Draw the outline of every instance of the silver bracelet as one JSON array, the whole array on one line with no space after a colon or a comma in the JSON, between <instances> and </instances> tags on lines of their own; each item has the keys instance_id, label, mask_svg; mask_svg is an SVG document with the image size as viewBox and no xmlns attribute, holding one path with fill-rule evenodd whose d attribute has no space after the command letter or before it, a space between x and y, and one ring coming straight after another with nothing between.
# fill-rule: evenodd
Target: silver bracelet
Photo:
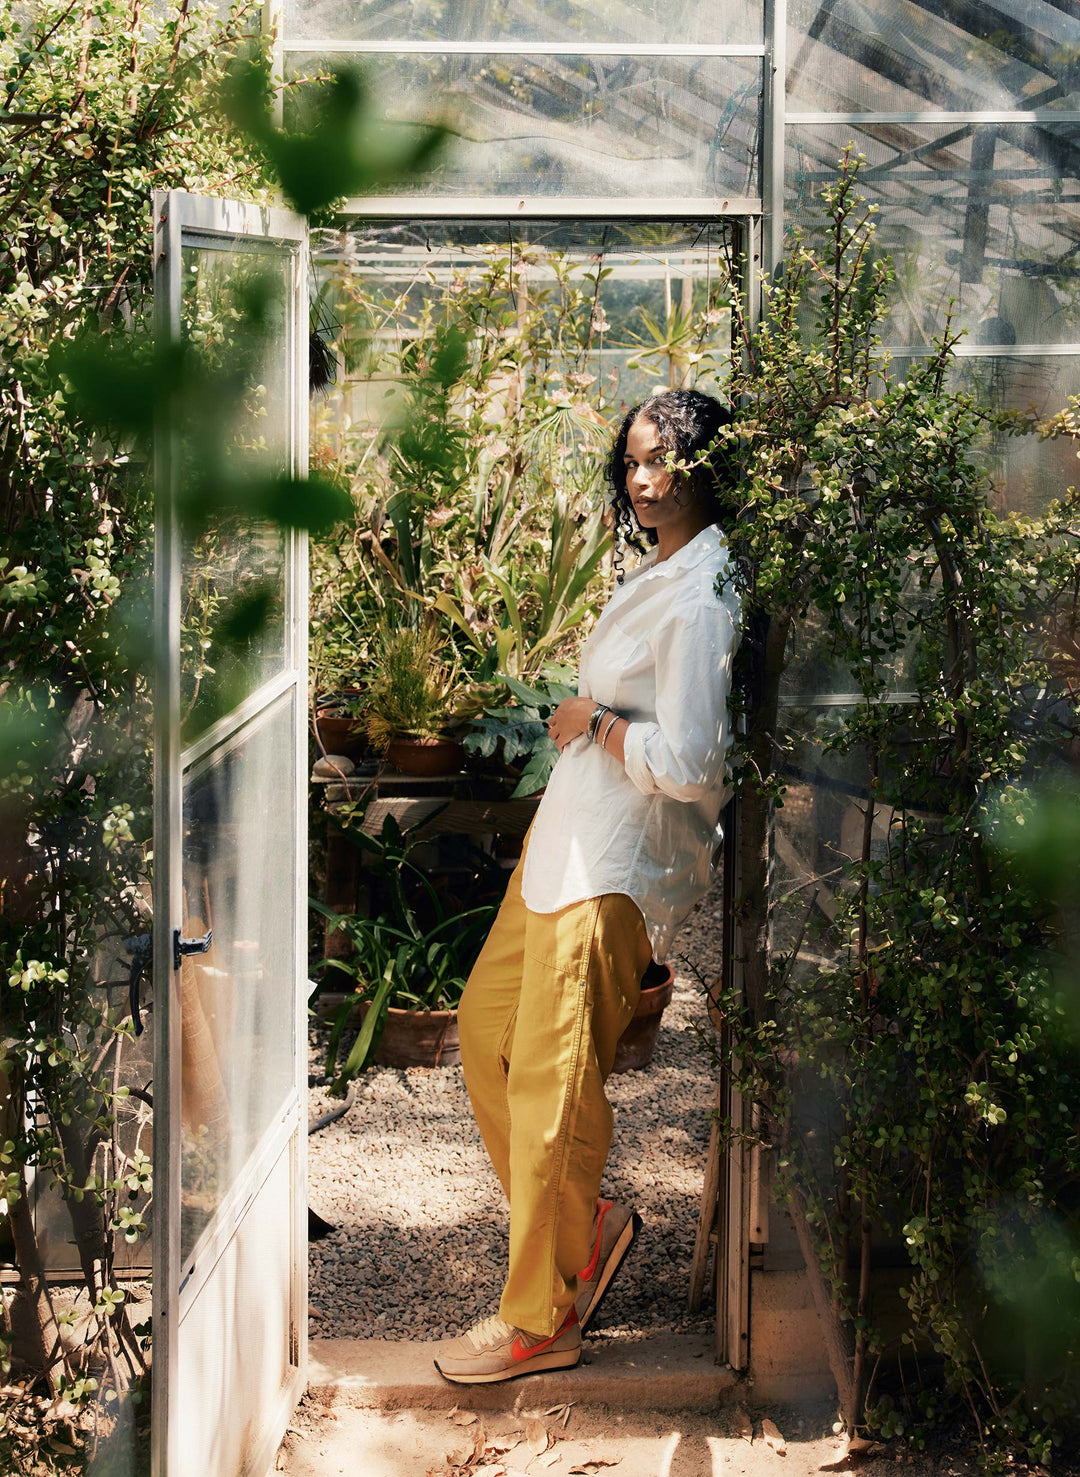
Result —
<instances>
[{"instance_id":1,"label":"silver bracelet","mask_svg":"<svg viewBox=\"0 0 1080 1477\"><path fill-rule=\"evenodd\" d=\"M603 716L611 711L607 705L601 704L597 704L590 716L586 732L590 742L596 742L596 735L599 724L602 720Z\"/></svg>"},{"instance_id":2,"label":"silver bracelet","mask_svg":"<svg viewBox=\"0 0 1080 1477\"><path fill-rule=\"evenodd\" d=\"M619 715L611 711L611 716L604 730L603 736L600 740L600 747L605 750L608 738L616 722L619 721Z\"/></svg>"}]
</instances>

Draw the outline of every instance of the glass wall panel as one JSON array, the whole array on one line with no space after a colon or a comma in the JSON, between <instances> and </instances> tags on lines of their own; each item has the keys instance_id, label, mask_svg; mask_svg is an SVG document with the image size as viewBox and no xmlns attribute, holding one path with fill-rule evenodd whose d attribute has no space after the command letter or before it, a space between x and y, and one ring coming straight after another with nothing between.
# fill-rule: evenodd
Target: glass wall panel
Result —
<instances>
[{"instance_id":1,"label":"glass wall panel","mask_svg":"<svg viewBox=\"0 0 1080 1477\"><path fill-rule=\"evenodd\" d=\"M864 753L836 753L827 746L841 719L850 717L850 707L837 705L786 705L780 709L780 735L788 754L781 771L785 785L784 803L774 815L772 887L772 948L783 955L797 949L787 977L793 989L811 987L818 972L830 970L849 942L846 930L833 927L838 908L838 894L845 892L844 870L860 852L867 783Z\"/></svg>"},{"instance_id":2,"label":"glass wall panel","mask_svg":"<svg viewBox=\"0 0 1080 1477\"><path fill-rule=\"evenodd\" d=\"M952 385L974 395L981 404L1033 413L1041 419L1063 408L1068 397L1080 390L1080 352L1074 356L1003 355L959 357L953 363L950 378ZM1050 501L1061 497L1069 487L1080 483L1080 473L1074 444L1069 439L1041 440L1033 434L1016 437L997 436L988 441L984 463L993 478L1000 508L1036 517L1044 513Z\"/></svg>"},{"instance_id":3,"label":"glass wall panel","mask_svg":"<svg viewBox=\"0 0 1080 1477\"><path fill-rule=\"evenodd\" d=\"M295 960L293 863L295 818L287 804L276 811L265 804L267 795L289 796L292 790L294 695L289 692L196 768L186 779L183 800L184 935L196 938L213 929L212 949L185 957L182 966L182 1166L181 1255L185 1260L264 1134L281 1113L293 1089ZM254 856L263 859L259 869L243 863Z\"/></svg>"},{"instance_id":4,"label":"glass wall panel","mask_svg":"<svg viewBox=\"0 0 1080 1477\"><path fill-rule=\"evenodd\" d=\"M730 222L644 223L494 220L483 222L423 221L319 233L313 241L313 254L328 310L341 332L340 355L349 369L316 410L313 430L316 447L362 465L371 461L372 438L395 417L403 343L430 334L433 324L448 322L466 328L475 342L503 336L513 357L517 325L530 316L533 349L521 357L526 375L547 383L550 408L575 407L596 425L612 424L658 385L692 384L706 391L721 392L730 359L729 267L736 258L736 232ZM508 383L495 391L487 414L496 419L508 415ZM359 334L364 347L361 355L345 348Z\"/></svg>"},{"instance_id":5,"label":"glass wall panel","mask_svg":"<svg viewBox=\"0 0 1080 1477\"><path fill-rule=\"evenodd\" d=\"M948 0L789 0L788 106L791 110L853 112L1076 107L1080 98L1076 56L1080 38L1080 14L1072 1L1057 5L1038 0Z\"/></svg>"},{"instance_id":6,"label":"glass wall panel","mask_svg":"<svg viewBox=\"0 0 1080 1477\"><path fill-rule=\"evenodd\" d=\"M743 0L730 4L702 4L700 0L476 0L465 5L454 0L292 0L285 0L284 35L287 43L311 39L468 41L504 39L516 41L711 44L761 43L763 31L763 0Z\"/></svg>"},{"instance_id":7,"label":"glass wall panel","mask_svg":"<svg viewBox=\"0 0 1080 1477\"><path fill-rule=\"evenodd\" d=\"M402 191L435 196L475 194L583 195L619 199L758 194L762 67L759 58L458 55L381 55L369 70L379 114L389 121L406 124L449 120L454 137L443 161L420 181L404 182ZM294 54L287 59L289 76L310 74L327 65L354 65L356 57Z\"/></svg>"},{"instance_id":8,"label":"glass wall panel","mask_svg":"<svg viewBox=\"0 0 1080 1477\"><path fill-rule=\"evenodd\" d=\"M870 124L790 125L787 131L787 206L790 220L806 229L818 216L815 202L823 184L835 178L839 158L850 141L866 156L860 191L879 208L877 238L880 250L892 257L896 272L888 336L893 343L923 345L940 329L951 300L956 326L967 330L967 343L1000 345L1080 342L1080 124L1040 124Z\"/></svg>"},{"instance_id":9,"label":"glass wall panel","mask_svg":"<svg viewBox=\"0 0 1080 1477\"><path fill-rule=\"evenodd\" d=\"M222 441L208 437L200 414L185 428L181 480L185 501L195 507L195 524L201 522L200 507L227 502L221 495L231 478L274 477L287 470L289 438L289 359L285 311L292 269L292 258L238 244L235 249L182 248L182 336L220 381L217 413L227 421ZM185 539L182 557L181 698L185 740L189 741L224 712L284 667L284 538L281 530L237 512L215 515L213 526ZM263 619L253 623L247 615L257 609Z\"/></svg>"}]
</instances>

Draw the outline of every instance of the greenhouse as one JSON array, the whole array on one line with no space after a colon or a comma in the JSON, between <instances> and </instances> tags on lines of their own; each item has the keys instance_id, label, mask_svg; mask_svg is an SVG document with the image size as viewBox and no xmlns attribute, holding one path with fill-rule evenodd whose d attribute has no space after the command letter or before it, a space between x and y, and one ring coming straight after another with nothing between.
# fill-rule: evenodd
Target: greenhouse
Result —
<instances>
[{"instance_id":1,"label":"greenhouse","mask_svg":"<svg viewBox=\"0 0 1080 1477\"><path fill-rule=\"evenodd\" d=\"M363 1471L513 1474L528 1470L723 1471L736 1412L762 1465L784 1446L769 1412L829 1409L817 1442L787 1439L794 1460L920 1460L919 1471L1080 1471L1080 1055L1076 944L1080 737L1080 4L1075 0L238 0L234 5L0 0L0 660L0 931L5 969L0 1469L224 1477L339 1470L302 1438L331 1406L437 1414L466 1451L334 1446ZM431 1354L492 1309L513 1239L490 1150L460 997L522 874L522 848L556 803L559 752L583 734L666 815L633 707L609 697L568 736L558 725L595 690L577 664L607 602L631 609L647 523L618 511L637 467L632 409L673 390L725 409L687 463L665 442L665 486L690 488L709 466L736 636L714 668L657 661L688 710L720 692L728 759L693 805L724 804L711 871L681 907L673 861L649 925L631 1004L611 1042L614 1143L604 1194L639 1198L637 1263L574 1358L473 1400ZM574 1436L575 1404L650 1418L664 1440L639 1449ZM566 1334L519 1323L516 1360ZM541 916L599 894L564 889Z\"/></svg>"}]
</instances>

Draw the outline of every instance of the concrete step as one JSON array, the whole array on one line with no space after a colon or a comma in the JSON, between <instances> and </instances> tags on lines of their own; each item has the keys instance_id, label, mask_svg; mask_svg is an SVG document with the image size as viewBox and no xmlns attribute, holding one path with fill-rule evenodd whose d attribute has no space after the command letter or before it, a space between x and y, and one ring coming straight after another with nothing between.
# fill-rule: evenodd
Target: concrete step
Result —
<instances>
[{"instance_id":1,"label":"concrete step","mask_svg":"<svg viewBox=\"0 0 1080 1477\"><path fill-rule=\"evenodd\" d=\"M595 1339L587 1341L582 1361L575 1369L548 1372L498 1384L461 1386L445 1381L433 1366L434 1343L336 1338L309 1341L309 1397L323 1405L392 1410L448 1410L458 1405L474 1410L500 1411L573 1402L662 1411L710 1411L725 1403L747 1398L746 1383L730 1368L716 1364L711 1338L694 1335L660 1334L635 1340Z\"/></svg>"}]
</instances>

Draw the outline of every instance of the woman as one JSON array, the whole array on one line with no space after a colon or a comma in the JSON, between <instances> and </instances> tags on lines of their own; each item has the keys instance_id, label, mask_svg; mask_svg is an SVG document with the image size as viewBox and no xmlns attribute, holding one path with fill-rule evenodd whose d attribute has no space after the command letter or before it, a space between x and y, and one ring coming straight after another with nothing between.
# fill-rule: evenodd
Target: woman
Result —
<instances>
[{"instance_id":1,"label":"woman","mask_svg":"<svg viewBox=\"0 0 1080 1477\"><path fill-rule=\"evenodd\" d=\"M731 667L738 629L738 601L722 579L729 565L717 521L722 457L707 450L731 415L717 400L690 390L655 395L627 414L608 462L618 534L629 543L654 547L621 581L582 650L579 695L559 703L548 726L560 753L500 910L460 1002L459 1027L465 1079L476 1119L510 1204L509 1269L498 1314L438 1348L435 1367L455 1383L485 1383L578 1363L581 1338L641 1225L635 1212L598 1198L614 1120L604 1090L619 1038L635 1009L650 956L662 962L681 921L708 886L723 800ZM670 456L690 470L669 472Z\"/></svg>"}]
</instances>

